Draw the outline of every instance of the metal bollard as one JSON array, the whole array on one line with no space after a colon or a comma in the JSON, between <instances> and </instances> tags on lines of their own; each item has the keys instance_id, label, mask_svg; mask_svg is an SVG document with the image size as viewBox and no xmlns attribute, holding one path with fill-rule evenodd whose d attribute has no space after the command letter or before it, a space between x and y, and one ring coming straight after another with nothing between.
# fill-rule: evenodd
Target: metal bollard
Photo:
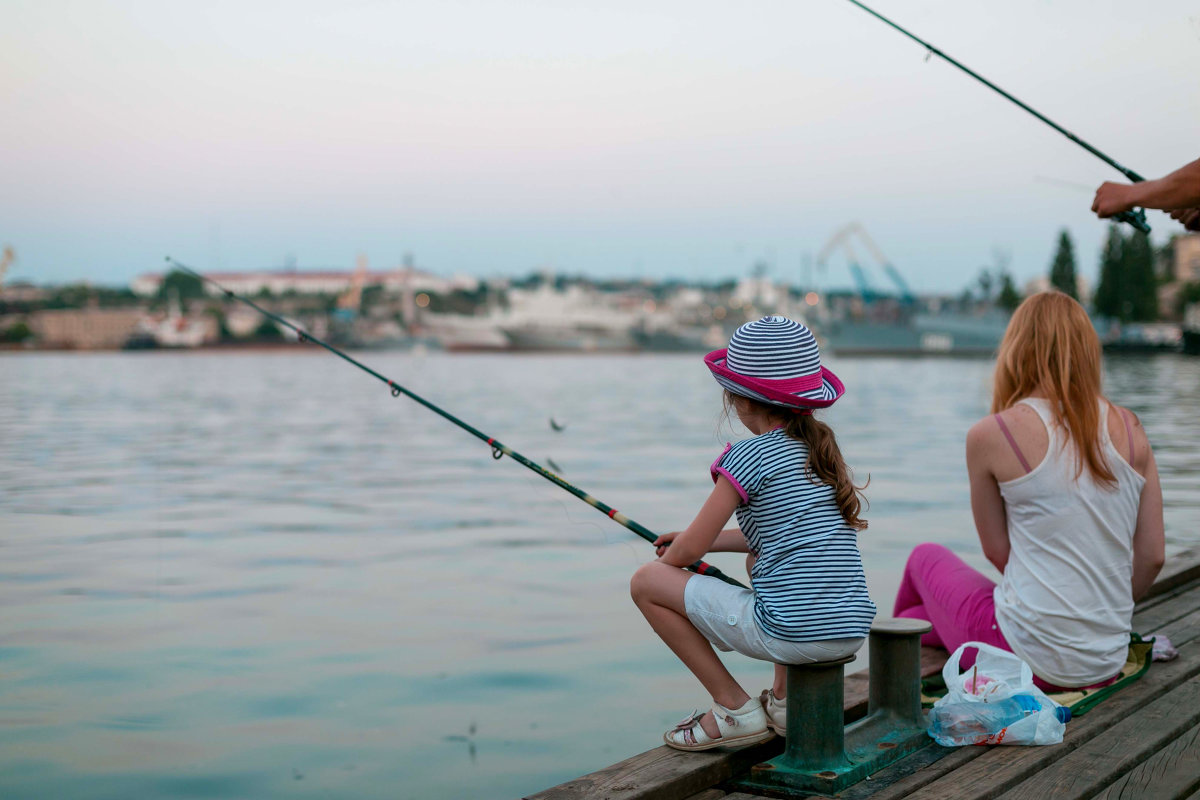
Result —
<instances>
[{"instance_id":1,"label":"metal bollard","mask_svg":"<svg viewBox=\"0 0 1200 800\"><path fill-rule=\"evenodd\" d=\"M768 790L775 795L809 796L814 792L835 793L929 744L920 704L920 636L932 629L927 621L906 619L880 619L871 627L870 638L868 716L849 726L843 726L844 683L843 666L854 658L787 667L787 737L784 754L752 768L748 777L732 782L737 789Z\"/></svg>"},{"instance_id":2,"label":"metal bollard","mask_svg":"<svg viewBox=\"0 0 1200 800\"><path fill-rule=\"evenodd\" d=\"M766 789L785 794L791 791L818 789L853 766L847 757L844 744L844 665L854 660L854 655L839 660L787 666L787 734L784 754L752 767L748 777L733 784L739 788Z\"/></svg>"},{"instance_id":3,"label":"metal bollard","mask_svg":"<svg viewBox=\"0 0 1200 800\"><path fill-rule=\"evenodd\" d=\"M840 660L799 665L789 665L787 669L787 735L784 755L768 763L776 765L772 768L817 772L838 767L847 763L844 747L844 665L854 660L854 655Z\"/></svg>"},{"instance_id":4,"label":"metal bollard","mask_svg":"<svg viewBox=\"0 0 1200 800\"><path fill-rule=\"evenodd\" d=\"M924 620L900 618L886 618L877 621L871 628L870 635L868 715L885 714L899 722L906 722L917 727L923 727L920 684L921 635L932 630L932 625Z\"/></svg>"}]
</instances>

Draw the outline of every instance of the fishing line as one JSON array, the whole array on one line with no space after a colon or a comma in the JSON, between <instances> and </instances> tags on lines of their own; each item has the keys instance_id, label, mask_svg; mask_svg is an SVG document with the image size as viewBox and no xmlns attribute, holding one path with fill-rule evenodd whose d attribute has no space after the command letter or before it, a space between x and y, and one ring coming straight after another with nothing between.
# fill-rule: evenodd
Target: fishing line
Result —
<instances>
[{"instance_id":1,"label":"fishing line","mask_svg":"<svg viewBox=\"0 0 1200 800\"><path fill-rule=\"evenodd\" d=\"M847 0L850 2L926 48L926 61L930 54L936 55L969 75L1037 118L1119 171L1134 183L1144 182L1144 178L1132 170L1127 168L1077 136L1064 128L940 50L857 0ZM1146 221L1144 209L1139 208L1113 215L1113 219L1129 224L1143 233L1150 233L1151 228Z\"/></svg>"},{"instance_id":2,"label":"fishing line","mask_svg":"<svg viewBox=\"0 0 1200 800\"><path fill-rule=\"evenodd\" d=\"M1083 184L1078 182L1046 176L1037 175L1032 179L1036 182L1044 183L1054 185L1090 194L1094 192L1094 187Z\"/></svg>"},{"instance_id":3,"label":"fishing line","mask_svg":"<svg viewBox=\"0 0 1200 800\"><path fill-rule=\"evenodd\" d=\"M491 449L492 457L497 460L507 456L592 506L647 541L652 543L659 537L645 527L575 486L492 437L480 431L436 405L353 358L337 348L310 334L286 319L263 308L251 300L235 293L214 280L167 256L166 261L177 269L215 287L227 297L246 304L277 324L284 326L297 334L301 342L311 342L316 344L386 384L394 397L405 396L456 425L486 443ZM744 585L703 561L698 561L687 568L697 573L717 578L729 584L745 588Z\"/></svg>"}]
</instances>

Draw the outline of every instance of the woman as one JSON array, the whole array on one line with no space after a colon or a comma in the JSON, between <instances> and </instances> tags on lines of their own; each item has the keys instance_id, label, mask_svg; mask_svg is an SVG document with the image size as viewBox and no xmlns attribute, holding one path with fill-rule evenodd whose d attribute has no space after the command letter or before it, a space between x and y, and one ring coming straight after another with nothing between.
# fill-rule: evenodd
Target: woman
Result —
<instances>
[{"instance_id":1,"label":"woman","mask_svg":"<svg viewBox=\"0 0 1200 800\"><path fill-rule=\"evenodd\" d=\"M981 641L1014 652L1031 666L1037 684L1045 690L1100 686L1114 682L1126 659L1134 603L1151 586L1165 559L1161 490L1154 458L1143 427L1131 412L1113 405L1101 393L1101 347L1085 310L1074 300L1058 291L1032 295L1014 313L998 352L991 415L976 423L967 434L967 460L973 515L984 554L1003 575L998 586L938 544L920 544L910 556L896 601L895 615L929 620L935 626L924 642L953 650L966 641ZM973 663L973 651L964 658L964 667Z\"/></svg>"}]
</instances>

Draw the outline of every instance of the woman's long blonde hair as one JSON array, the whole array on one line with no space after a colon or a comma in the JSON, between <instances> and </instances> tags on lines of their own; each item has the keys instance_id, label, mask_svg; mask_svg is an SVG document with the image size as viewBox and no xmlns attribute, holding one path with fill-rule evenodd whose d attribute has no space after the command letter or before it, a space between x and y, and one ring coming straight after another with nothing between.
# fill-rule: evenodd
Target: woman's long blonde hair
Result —
<instances>
[{"instance_id":1,"label":"woman's long blonde hair","mask_svg":"<svg viewBox=\"0 0 1200 800\"><path fill-rule=\"evenodd\" d=\"M724 402L726 415L735 410L735 402L744 402L766 414L768 419L782 423L786 436L806 444L808 451L805 470L834 489L835 501L844 520L855 531L868 528L868 521L859 517L865 500L862 496L862 490L866 488L866 484L860 487L853 483L851 471L843 458L834 433L829 426L813 417L810 413L800 414L749 398L737 396L725 389Z\"/></svg>"},{"instance_id":2,"label":"woman's long blonde hair","mask_svg":"<svg viewBox=\"0 0 1200 800\"><path fill-rule=\"evenodd\" d=\"M1100 482L1111 484L1117 482L1101 448L1100 414L1101 382L1101 348L1098 336L1084 308L1063 292L1049 291L1031 295L1014 312L999 348L994 377L992 413L998 413L1036 393L1048 398L1055 422L1063 427L1077 446L1078 462L1077 479L1086 469Z\"/></svg>"}]
</instances>

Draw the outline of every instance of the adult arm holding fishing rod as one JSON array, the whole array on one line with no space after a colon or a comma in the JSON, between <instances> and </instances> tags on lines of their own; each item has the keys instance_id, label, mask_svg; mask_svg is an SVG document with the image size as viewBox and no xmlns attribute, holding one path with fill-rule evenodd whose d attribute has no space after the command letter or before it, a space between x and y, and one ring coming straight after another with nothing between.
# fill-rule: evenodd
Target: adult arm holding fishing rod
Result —
<instances>
[{"instance_id":1,"label":"adult arm holding fishing rod","mask_svg":"<svg viewBox=\"0 0 1200 800\"><path fill-rule=\"evenodd\" d=\"M1200 158L1161 178L1132 184L1105 182L1096 191L1092 209L1100 218L1108 218L1136 207L1152 208L1170 212L1170 216L1182 223L1187 230L1200 231Z\"/></svg>"},{"instance_id":2,"label":"adult arm holding fishing rod","mask_svg":"<svg viewBox=\"0 0 1200 800\"><path fill-rule=\"evenodd\" d=\"M1126 167L1076 135L931 44L875 11L858 0L847 0L851 3L895 30L923 46L927 52L927 58L931 55L937 56L984 85L1041 121L1121 173L1135 184L1145 183L1145 179L1133 170ZM1150 233L1150 227L1146 221L1142 202L1128 202L1102 216L1110 216L1116 220L1130 225L1143 233ZM1193 223L1197 220L1193 217L1189 217ZM1158 209L1163 206L1150 206Z\"/></svg>"}]
</instances>

